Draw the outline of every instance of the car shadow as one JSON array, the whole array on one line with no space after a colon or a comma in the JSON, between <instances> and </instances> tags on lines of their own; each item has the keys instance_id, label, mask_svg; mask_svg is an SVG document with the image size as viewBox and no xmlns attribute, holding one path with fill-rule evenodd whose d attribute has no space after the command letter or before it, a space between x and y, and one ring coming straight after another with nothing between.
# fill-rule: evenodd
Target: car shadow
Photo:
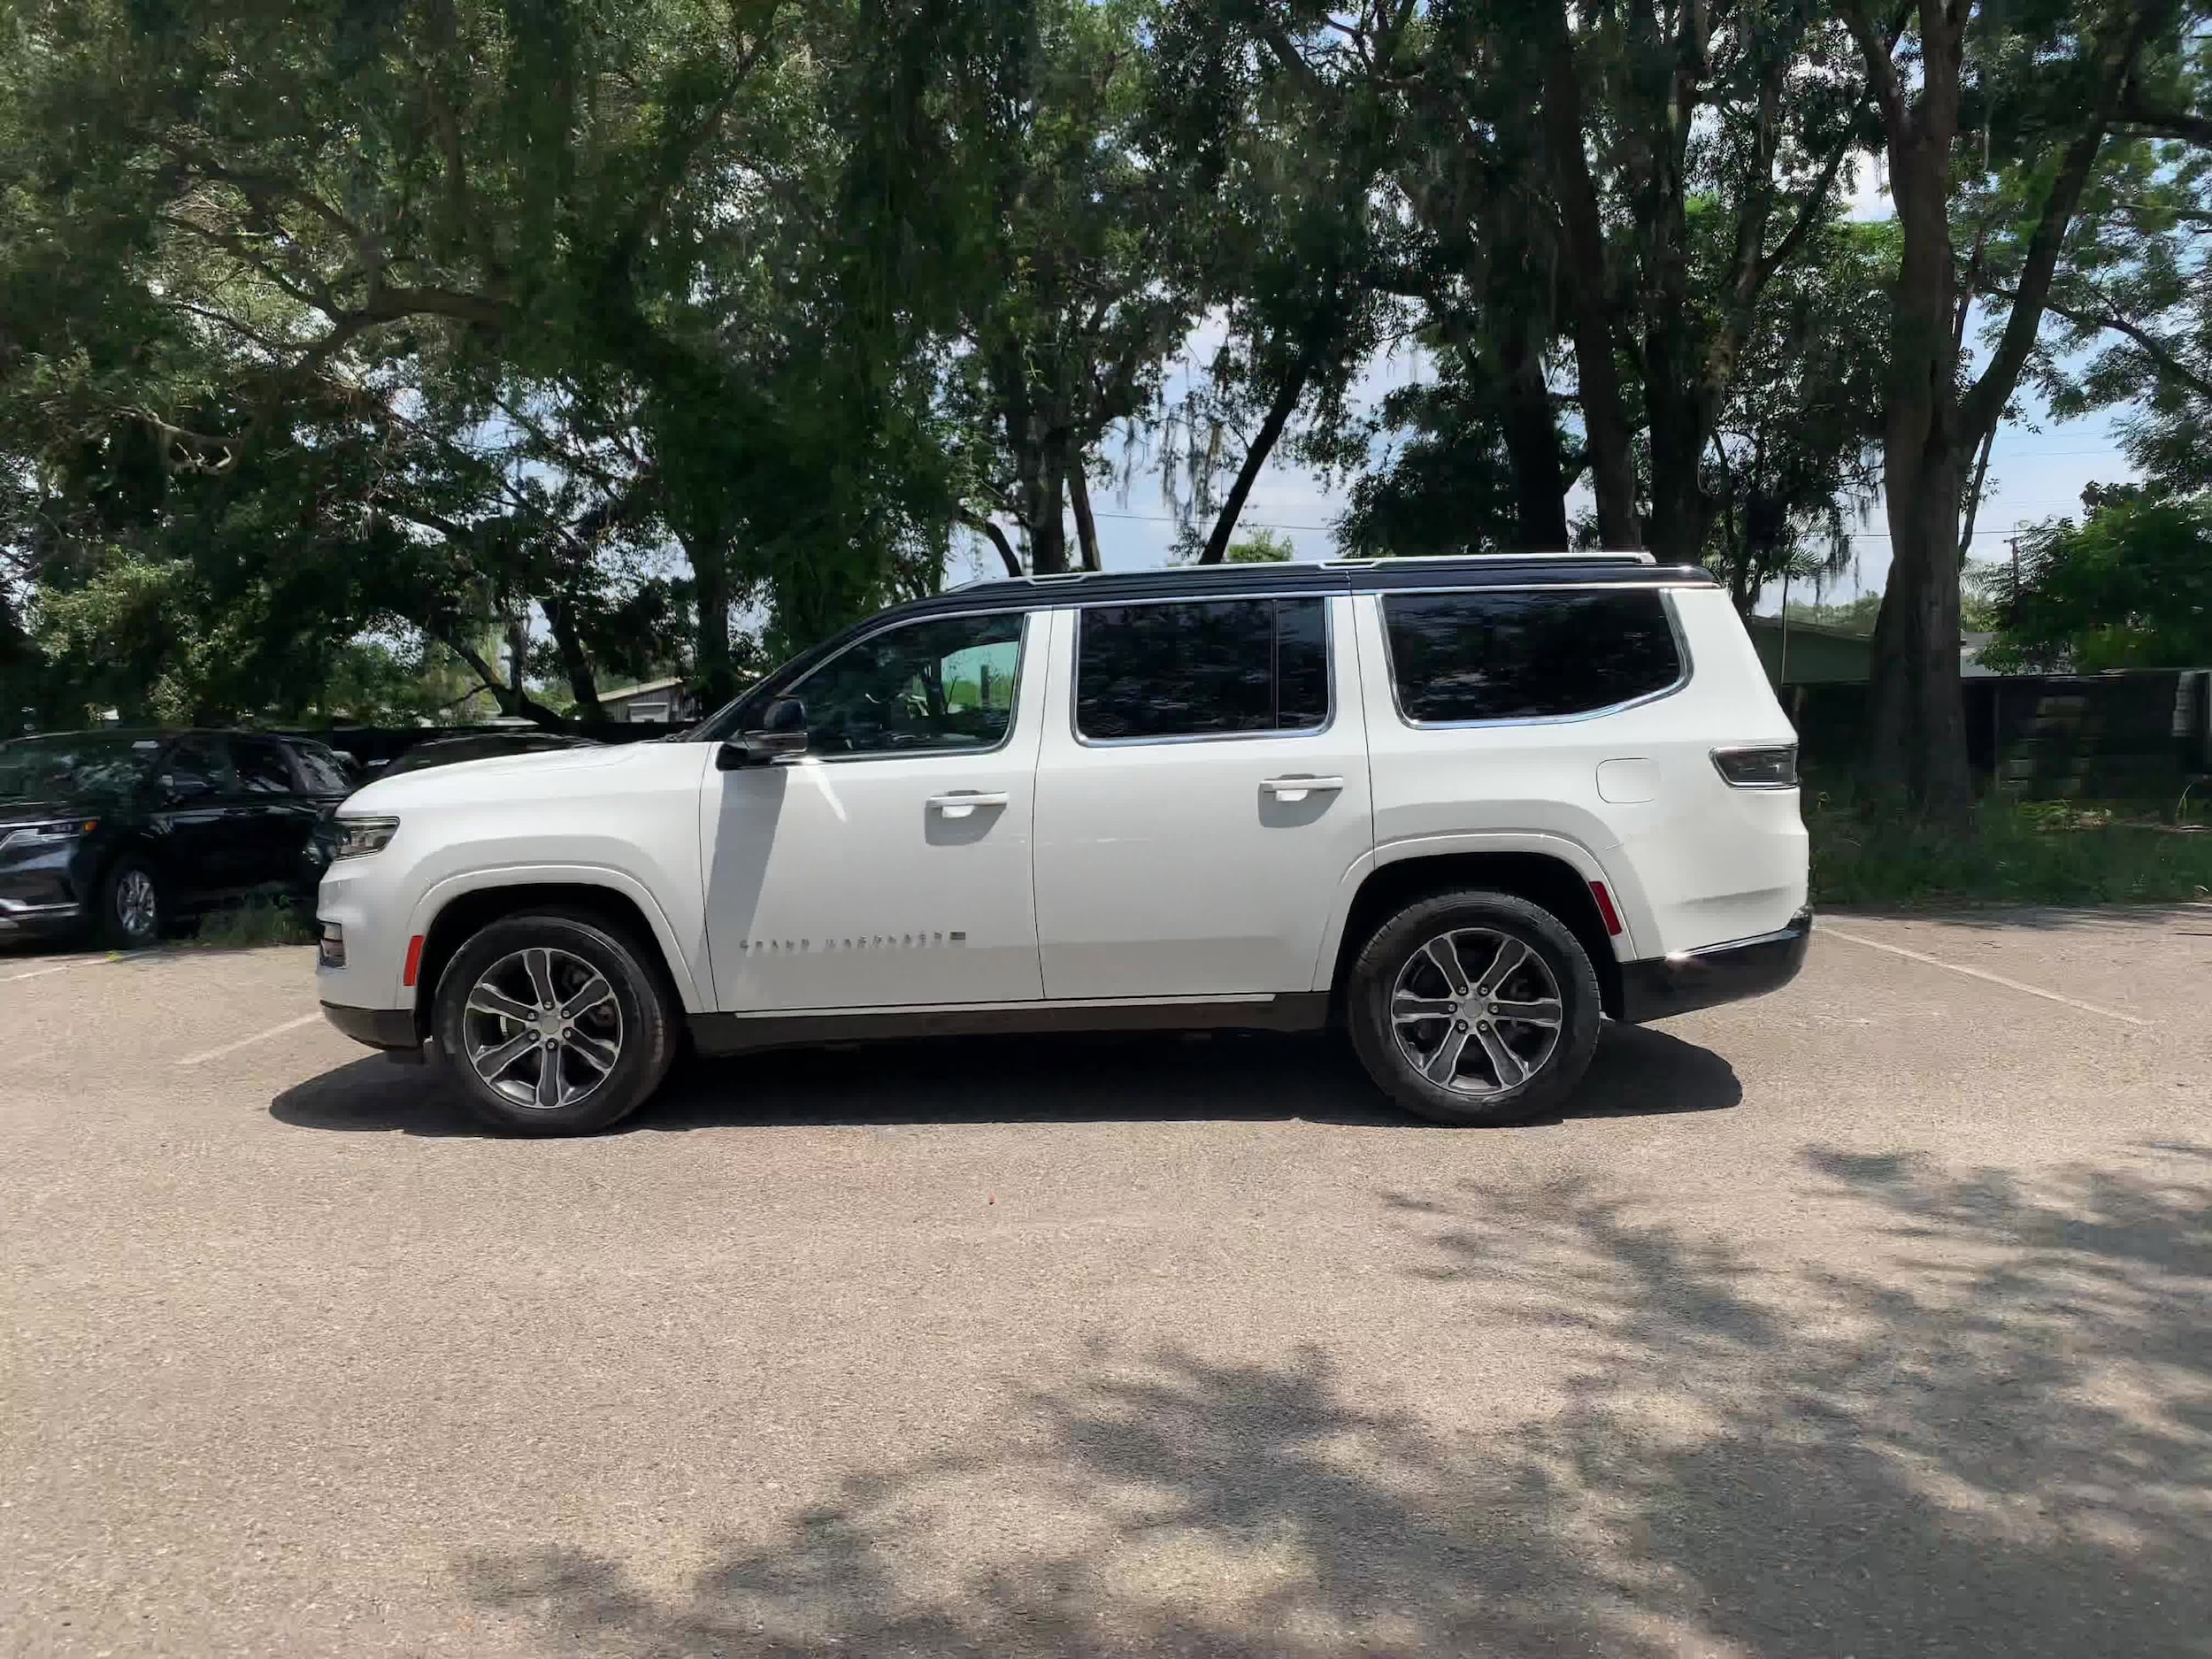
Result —
<instances>
[{"instance_id":1,"label":"car shadow","mask_svg":"<svg viewBox=\"0 0 2212 1659\"><path fill-rule=\"evenodd\" d=\"M729 1059L681 1061L656 1099L620 1126L622 1131L687 1131L741 1125L801 1126L1111 1121L1294 1120L1406 1129L1422 1126L1376 1091L1340 1036L1234 1033L1207 1035L1141 1034L952 1038L781 1050ZM1561 1111L1540 1122L1725 1110L1741 1101L1741 1084L1724 1058L1655 1029L1607 1025L1588 1075ZM442 1071L370 1056L305 1080L275 1096L269 1110L279 1121L302 1127L444 1136L495 1133L478 1125Z\"/></svg>"}]
</instances>

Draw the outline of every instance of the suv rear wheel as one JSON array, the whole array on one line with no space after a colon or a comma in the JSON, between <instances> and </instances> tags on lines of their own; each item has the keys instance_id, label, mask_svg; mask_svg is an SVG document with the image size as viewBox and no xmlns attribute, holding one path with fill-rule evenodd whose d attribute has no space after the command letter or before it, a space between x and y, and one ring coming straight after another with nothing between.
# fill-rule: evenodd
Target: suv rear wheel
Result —
<instances>
[{"instance_id":1,"label":"suv rear wheel","mask_svg":"<svg viewBox=\"0 0 2212 1659\"><path fill-rule=\"evenodd\" d=\"M558 913L530 913L495 920L468 940L444 967L434 995L434 1025L438 1042L477 1116L499 1127L531 1134L581 1133L610 1126L642 1103L665 1075L675 1048L668 997L639 947L594 918Z\"/></svg>"},{"instance_id":2,"label":"suv rear wheel","mask_svg":"<svg viewBox=\"0 0 2212 1659\"><path fill-rule=\"evenodd\" d=\"M1372 1079L1398 1102L1423 1117L1453 1125L1517 1122L1552 1108L1578 1083L1594 1053L1601 1010L1600 988L1589 958L1572 932L1548 911L1516 895L1467 889L1424 898L1407 906L1379 926L1361 951L1348 978L1347 1013L1356 1048Z\"/></svg>"}]
</instances>

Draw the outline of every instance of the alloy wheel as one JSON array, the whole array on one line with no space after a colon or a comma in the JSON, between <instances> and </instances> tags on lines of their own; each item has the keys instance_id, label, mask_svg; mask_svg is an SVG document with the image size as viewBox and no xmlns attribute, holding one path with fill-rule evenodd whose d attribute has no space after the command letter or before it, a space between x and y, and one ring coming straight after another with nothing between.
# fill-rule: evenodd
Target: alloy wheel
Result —
<instances>
[{"instance_id":1,"label":"alloy wheel","mask_svg":"<svg viewBox=\"0 0 2212 1659\"><path fill-rule=\"evenodd\" d=\"M1431 1082L1466 1095L1493 1095L1518 1087L1541 1071L1557 1048L1564 1016L1560 992L1550 969L1539 953L1517 937L1490 928L1461 928L1437 934L1411 953L1394 981L1390 1011L1392 1031L1403 1057Z\"/></svg>"},{"instance_id":2,"label":"alloy wheel","mask_svg":"<svg viewBox=\"0 0 2212 1659\"><path fill-rule=\"evenodd\" d=\"M622 1011L612 985L603 972L579 956L559 949L533 947L498 958L480 975L469 993L462 1022L467 1060L486 1086L518 1106L548 1110L577 1105L600 1088L621 1058L625 1036Z\"/></svg>"},{"instance_id":3,"label":"alloy wheel","mask_svg":"<svg viewBox=\"0 0 2212 1659\"><path fill-rule=\"evenodd\" d=\"M158 928L158 894L152 877L142 869L134 868L125 871L116 884L113 900L117 922L125 937L134 941L152 940Z\"/></svg>"}]
</instances>

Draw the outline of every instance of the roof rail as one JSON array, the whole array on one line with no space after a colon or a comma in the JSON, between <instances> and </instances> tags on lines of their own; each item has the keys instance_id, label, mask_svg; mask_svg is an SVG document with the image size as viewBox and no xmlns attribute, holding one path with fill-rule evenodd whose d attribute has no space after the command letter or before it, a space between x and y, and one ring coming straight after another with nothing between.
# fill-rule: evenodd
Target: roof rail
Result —
<instances>
[{"instance_id":1,"label":"roof rail","mask_svg":"<svg viewBox=\"0 0 2212 1659\"><path fill-rule=\"evenodd\" d=\"M1654 566L1658 561L1649 551L1626 550L1586 551L1555 550L1552 551L1369 557L1273 562L1270 565L1328 569L1362 569L1409 565L1494 561L1502 564L1555 563L1616 565ZM1057 586L1109 575L1162 575L1187 572L1194 574L1232 567L1219 565L1173 565L1148 570L1115 572L1076 570L1041 574L983 575L952 586L944 591L953 592L976 587L1005 585ZM1234 568L1270 568L1265 565Z\"/></svg>"},{"instance_id":2,"label":"roof rail","mask_svg":"<svg viewBox=\"0 0 2212 1659\"><path fill-rule=\"evenodd\" d=\"M1471 561L1494 560L1501 563L1536 563L1618 564L1650 566L1657 565L1656 557L1647 551L1629 550L1579 551L1575 550L1555 550L1406 556L1371 556L1331 559L1320 562L1327 568L1367 568L1432 563L1463 563Z\"/></svg>"}]
</instances>

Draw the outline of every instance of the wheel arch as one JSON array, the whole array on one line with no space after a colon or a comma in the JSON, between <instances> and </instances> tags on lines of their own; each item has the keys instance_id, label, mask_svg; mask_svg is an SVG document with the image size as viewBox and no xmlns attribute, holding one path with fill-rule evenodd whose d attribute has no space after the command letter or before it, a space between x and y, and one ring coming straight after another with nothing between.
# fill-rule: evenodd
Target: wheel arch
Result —
<instances>
[{"instance_id":1,"label":"wheel arch","mask_svg":"<svg viewBox=\"0 0 2212 1659\"><path fill-rule=\"evenodd\" d=\"M1591 878L1561 854L1522 849L1437 852L1394 859L1377 864L1364 875L1352 898L1336 942L1328 983L1333 1015L1341 1014L1341 1001L1350 965L1377 928L1407 905L1435 893L1476 887L1509 894L1536 904L1559 918L1584 946L1598 980L1604 1013L1618 1019L1624 1005L1623 975L1614 944L1590 887Z\"/></svg>"},{"instance_id":2,"label":"wheel arch","mask_svg":"<svg viewBox=\"0 0 2212 1659\"><path fill-rule=\"evenodd\" d=\"M659 973L676 1018L698 1006L693 979L657 906L605 879L526 876L511 880L494 880L430 898L427 923L418 927L425 941L412 993L417 1034L429 1033L437 982L445 967L466 941L483 927L503 918L535 910L554 910L592 918L630 940L649 968Z\"/></svg>"}]
</instances>

